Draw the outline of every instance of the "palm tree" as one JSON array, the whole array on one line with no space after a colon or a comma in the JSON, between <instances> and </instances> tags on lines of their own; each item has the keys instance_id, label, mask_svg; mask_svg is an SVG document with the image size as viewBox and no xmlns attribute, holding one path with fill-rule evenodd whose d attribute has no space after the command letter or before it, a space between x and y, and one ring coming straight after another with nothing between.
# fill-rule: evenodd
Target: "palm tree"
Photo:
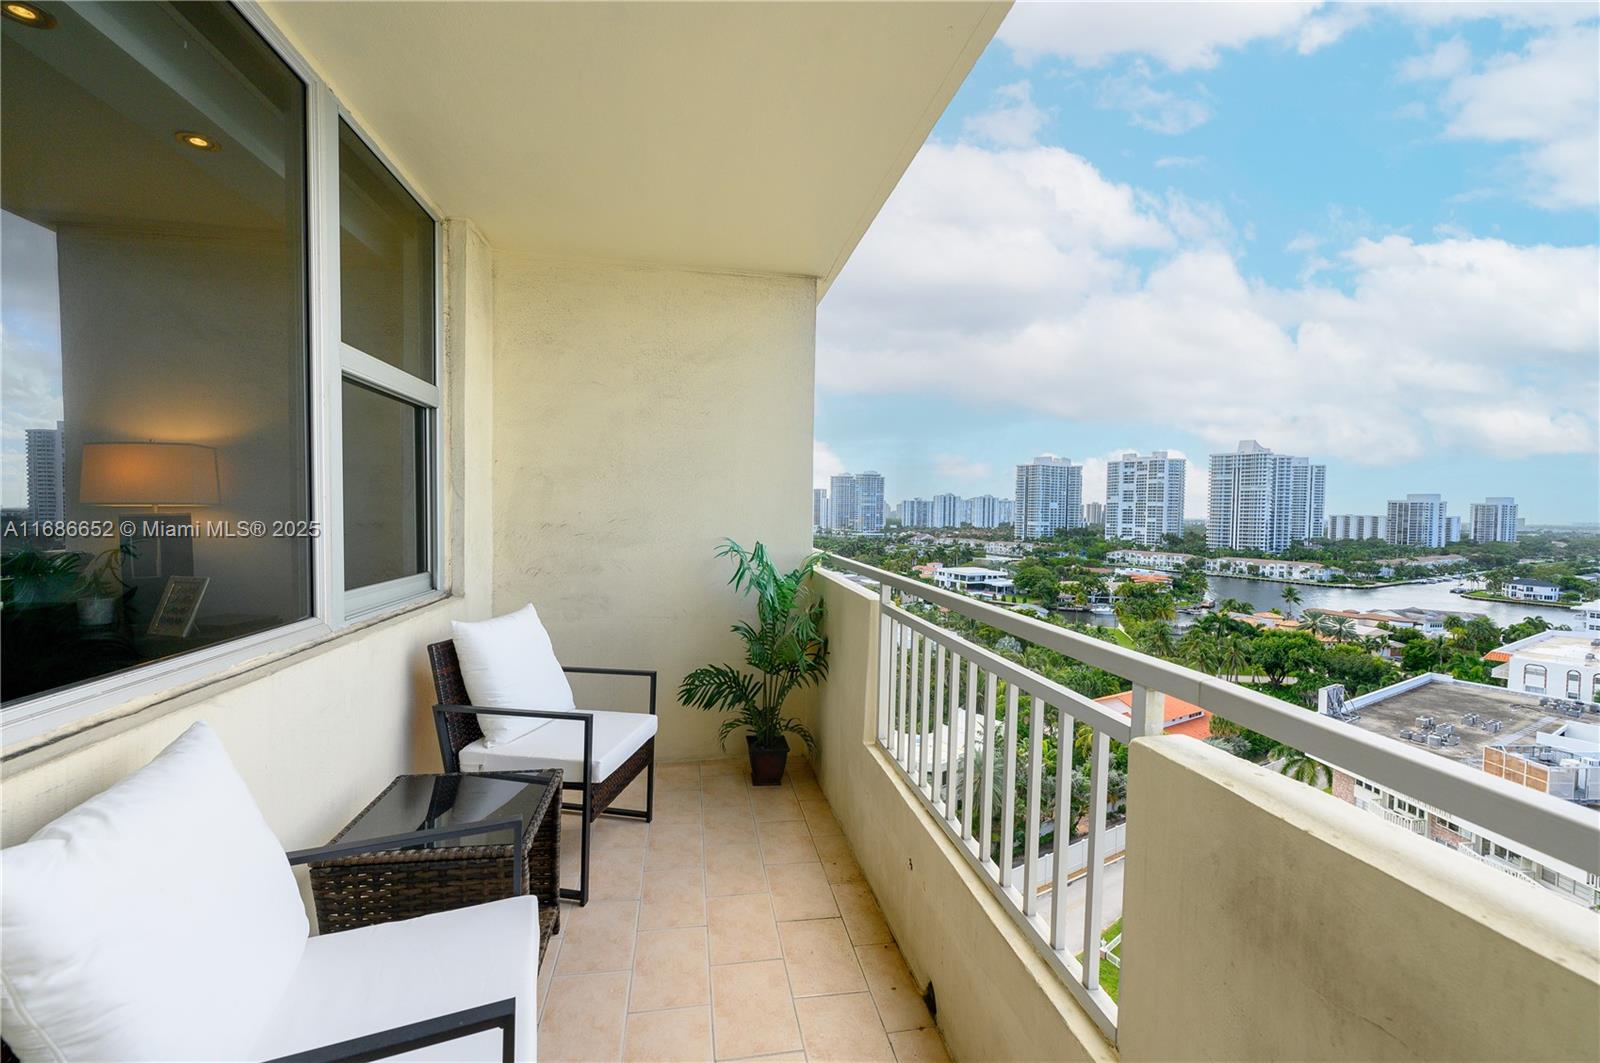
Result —
<instances>
[{"instance_id":1,"label":"palm tree","mask_svg":"<svg viewBox=\"0 0 1600 1063\"><path fill-rule=\"evenodd\" d=\"M1302 597L1298 590L1294 586L1290 585L1284 587L1281 596L1285 605L1290 607L1290 612L1292 616L1292 607L1301 603Z\"/></svg>"},{"instance_id":2,"label":"palm tree","mask_svg":"<svg viewBox=\"0 0 1600 1063\"><path fill-rule=\"evenodd\" d=\"M1227 679L1236 680L1250 659L1245 639L1238 635L1228 635L1221 640L1221 663Z\"/></svg>"},{"instance_id":3,"label":"palm tree","mask_svg":"<svg viewBox=\"0 0 1600 1063\"><path fill-rule=\"evenodd\" d=\"M825 605L809 577L822 555L814 554L798 568L780 575L759 541L750 552L728 539L716 555L735 558L735 573L729 581L736 591L756 597L757 625L741 620L730 629L744 642L746 670L731 664L707 665L690 672L681 682L677 698L686 706L729 713L719 729L722 741L742 726L750 729L758 747L769 749L784 742L785 733L797 734L814 751L814 737L798 719L781 714L785 700L796 689L819 685L827 677L827 641L821 633Z\"/></svg>"},{"instance_id":4,"label":"palm tree","mask_svg":"<svg viewBox=\"0 0 1600 1063\"><path fill-rule=\"evenodd\" d=\"M1165 659L1173 657L1177 651L1170 626L1162 621L1154 620L1138 625L1134 633L1135 646L1142 652Z\"/></svg>"},{"instance_id":5,"label":"palm tree","mask_svg":"<svg viewBox=\"0 0 1600 1063\"><path fill-rule=\"evenodd\" d=\"M1326 765L1296 748L1279 743L1274 745L1269 753L1269 761L1275 760L1280 761L1279 768L1280 773L1296 780L1325 791L1331 787L1331 772Z\"/></svg>"}]
</instances>

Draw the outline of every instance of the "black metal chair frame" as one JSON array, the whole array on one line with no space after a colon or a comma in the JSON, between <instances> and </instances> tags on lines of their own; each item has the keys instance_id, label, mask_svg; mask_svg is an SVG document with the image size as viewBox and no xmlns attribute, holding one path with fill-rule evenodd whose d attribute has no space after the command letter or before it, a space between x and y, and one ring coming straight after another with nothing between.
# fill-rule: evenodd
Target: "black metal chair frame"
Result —
<instances>
[{"instance_id":1,"label":"black metal chair frame","mask_svg":"<svg viewBox=\"0 0 1600 1063\"><path fill-rule=\"evenodd\" d=\"M560 896L586 906L589 896L592 822L599 815L653 821L653 803L655 760L653 749L646 767L646 804L643 810L608 806L595 813L593 805L594 788L607 780L590 780L593 757L593 711L577 710L487 709L465 704L434 704L433 713L445 773L461 772L458 753L451 748L446 719L451 714L491 715L572 721L580 723L583 729L583 777L582 781L564 780L562 789L582 791L580 802L562 802L561 810L581 813L580 884L577 889L561 888ZM658 673L654 670L628 669L582 666L561 666L564 673L648 678L649 684L649 715L657 716Z\"/></svg>"}]
</instances>

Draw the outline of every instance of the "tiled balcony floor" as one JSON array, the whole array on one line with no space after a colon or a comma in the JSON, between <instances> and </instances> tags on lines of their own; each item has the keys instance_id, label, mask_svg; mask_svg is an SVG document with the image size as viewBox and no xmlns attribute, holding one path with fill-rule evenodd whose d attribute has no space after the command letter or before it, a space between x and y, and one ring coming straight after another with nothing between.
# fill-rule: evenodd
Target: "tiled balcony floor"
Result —
<instances>
[{"instance_id":1,"label":"tiled balcony floor","mask_svg":"<svg viewBox=\"0 0 1600 1063\"><path fill-rule=\"evenodd\" d=\"M805 760L791 758L789 775L779 788L751 788L745 762L733 759L658 767L655 824L603 817L596 823L589 906L566 905L562 933L552 941L540 971L540 1060L727 1060L753 1058L828 1060L945 1060L945 1049L858 866ZM568 815L562 860L569 885L577 886L577 818ZM626 793L619 805L642 806Z\"/></svg>"}]
</instances>

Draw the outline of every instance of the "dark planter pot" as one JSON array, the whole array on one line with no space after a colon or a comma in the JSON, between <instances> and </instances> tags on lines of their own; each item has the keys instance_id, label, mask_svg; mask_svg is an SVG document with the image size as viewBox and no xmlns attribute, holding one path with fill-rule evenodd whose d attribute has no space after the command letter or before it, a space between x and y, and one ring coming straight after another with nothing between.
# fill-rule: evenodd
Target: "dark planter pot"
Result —
<instances>
[{"instance_id":1,"label":"dark planter pot","mask_svg":"<svg viewBox=\"0 0 1600 1063\"><path fill-rule=\"evenodd\" d=\"M755 735L747 735L747 741L753 786L779 786L784 774L789 748L786 741L780 739L777 744L770 747L757 747Z\"/></svg>"}]
</instances>

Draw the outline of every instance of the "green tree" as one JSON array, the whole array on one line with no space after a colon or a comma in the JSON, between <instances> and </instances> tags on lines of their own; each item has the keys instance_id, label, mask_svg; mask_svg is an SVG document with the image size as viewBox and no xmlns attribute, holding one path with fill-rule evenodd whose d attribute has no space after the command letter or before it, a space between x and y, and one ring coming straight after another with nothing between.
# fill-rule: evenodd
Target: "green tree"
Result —
<instances>
[{"instance_id":1,"label":"green tree","mask_svg":"<svg viewBox=\"0 0 1600 1063\"><path fill-rule=\"evenodd\" d=\"M1331 786L1331 773L1326 765L1296 748L1282 744L1276 744L1268 754L1269 759L1279 761L1279 773L1319 789L1328 790Z\"/></svg>"},{"instance_id":2,"label":"green tree","mask_svg":"<svg viewBox=\"0 0 1600 1063\"><path fill-rule=\"evenodd\" d=\"M1249 643L1249 659L1266 676L1272 687L1281 687L1289 674L1313 662L1318 650L1315 640L1300 632L1265 631Z\"/></svg>"},{"instance_id":3,"label":"green tree","mask_svg":"<svg viewBox=\"0 0 1600 1063\"><path fill-rule=\"evenodd\" d=\"M1288 585L1283 588L1281 597L1286 606L1290 607L1291 616L1292 614L1292 607L1301 603L1302 597L1299 591L1293 585Z\"/></svg>"}]
</instances>

